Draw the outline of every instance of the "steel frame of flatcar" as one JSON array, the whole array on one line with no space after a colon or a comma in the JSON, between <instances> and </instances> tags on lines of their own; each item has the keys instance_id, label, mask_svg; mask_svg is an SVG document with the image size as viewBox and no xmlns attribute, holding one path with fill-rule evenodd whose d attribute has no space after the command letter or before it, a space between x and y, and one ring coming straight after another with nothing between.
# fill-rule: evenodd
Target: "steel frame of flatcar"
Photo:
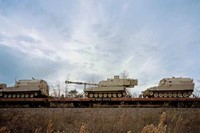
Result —
<instances>
[{"instance_id":1,"label":"steel frame of flatcar","mask_svg":"<svg viewBox=\"0 0 200 133\"><path fill-rule=\"evenodd\" d=\"M1 108L6 107L49 107L56 108L60 107L71 108L89 107L100 108L105 107L105 108L109 107L118 108L116 107L127 108L131 107L138 108L148 107L153 108L200 108L200 98L0 98L0 106Z\"/></svg>"}]
</instances>

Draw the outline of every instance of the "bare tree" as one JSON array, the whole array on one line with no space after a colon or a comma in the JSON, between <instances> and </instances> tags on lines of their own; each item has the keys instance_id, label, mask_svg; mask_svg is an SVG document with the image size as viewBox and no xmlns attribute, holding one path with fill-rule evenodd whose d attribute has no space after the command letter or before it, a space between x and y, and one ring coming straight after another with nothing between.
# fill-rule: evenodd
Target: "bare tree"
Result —
<instances>
[{"instance_id":1,"label":"bare tree","mask_svg":"<svg viewBox=\"0 0 200 133\"><path fill-rule=\"evenodd\" d=\"M56 86L57 92L57 96L60 97L61 95L61 90L60 83L61 82L57 81Z\"/></svg>"},{"instance_id":2,"label":"bare tree","mask_svg":"<svg viewBox=\"0 0 200 133\"><path fill-rule=\"evenodd\" d=\"M197 80L197 85L194 90L194 94L193 92L194 97L196 97L200 98L200 80Z\"/></svg>"},{"instance_id":3,"label":"bare tree","mask_svg":"<svg viewBox=\"0 0 200 133\"><path fill-rule=\"evenodd\" d=\"M53 94L51 94L55 97L58 97L57 91L54 86L53 90Z\"/></svg>"},{"instance_id":4,"label":"bare tree","mask_svg":"<svg viewBox=\"0 0 200 133\"><path fill-rule=\"evenodd\" d=\"M129 73L125 70L121 73L121 78L126 79L129 77Z\"/></svg>"}]
</instances>

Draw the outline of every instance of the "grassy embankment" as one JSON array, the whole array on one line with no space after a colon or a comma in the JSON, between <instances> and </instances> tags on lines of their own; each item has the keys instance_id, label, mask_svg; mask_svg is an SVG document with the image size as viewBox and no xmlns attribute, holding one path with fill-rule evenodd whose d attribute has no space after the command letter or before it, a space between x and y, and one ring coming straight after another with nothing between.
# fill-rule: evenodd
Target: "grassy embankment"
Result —
<instances>
[{"instance_id":1,"label":"grassy embankment","mask_svg":"<svg viewBox=\"0 0 200 133\"><path fill-rule=\"evenodd\" d=\"M55 109L40 108L34 109L22 109L16 108L14 109L10 108L8 109L0 109L0 122L1 132L24 133L46 133L54 132L77 133L79 132L82 133L86 132L91 133L134 133L150 133L148 132L156 133L160 132L173 133L200 133L200 109L170 109L134 108L103 108L81 109L65 109L67 108Z\"/></svg>"}]
</instances>

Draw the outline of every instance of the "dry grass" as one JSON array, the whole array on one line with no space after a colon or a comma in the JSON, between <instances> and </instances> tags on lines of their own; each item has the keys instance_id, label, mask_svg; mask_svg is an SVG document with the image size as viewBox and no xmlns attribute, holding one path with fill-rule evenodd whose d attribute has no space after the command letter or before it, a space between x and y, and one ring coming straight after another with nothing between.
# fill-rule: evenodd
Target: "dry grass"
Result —
<instances>
[{"instance_id":1,"label":"dry grass","mask_svg":"<svg viewBox=\"0 0 200 133\"><path fill-rule=\"evenodd\" d=\"M35 109L21 109L17 108L15 109L0 109L0 128L1 126L0 133L5 131L5 133L9 132L16 133L62 133L99 133L103 133L107 132L114 133L151 133L180 133L200 133L200 109L167 109L135 108L105 108L75 109L63 108L45 109L41 108Z\"/></svg>"},{"instance_id":2,"label":"dry grass","mask_svg":"<svg viewBox=\"0 0 200 133\"><path fill-rule=\"evenodd\" d=\"M154 126L153 124L147 125L144 127L141 133L166 133L167 125L165 124L167 120L166 118L166 114L164 111L160 117L160 121L158 125L159 126Z\"/></svg>"},{"instance_id":3,"label":"dry grass","mask_svg":"<svg viewBox=\"0 0 200 133\"><path fill-rule=\"evenodd\" d=\"M83 122L82 121L79 131L79 133L87 133L86 130L86 124Z\"/></svg>"}]
</instances>

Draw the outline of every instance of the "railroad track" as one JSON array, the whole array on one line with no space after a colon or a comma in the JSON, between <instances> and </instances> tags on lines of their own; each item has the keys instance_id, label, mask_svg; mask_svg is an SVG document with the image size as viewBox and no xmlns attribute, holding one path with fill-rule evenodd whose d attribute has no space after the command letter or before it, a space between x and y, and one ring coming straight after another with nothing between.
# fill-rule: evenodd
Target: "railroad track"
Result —
<instances>
[{"instance_id":1,"label":"railroad track","mask_svg":"<svg viewBox=\"0 0 200 133\"><path fill-rule=\"evenodd\" d=\"M52 108L102 108L119 108L117 107L124 108L200 108L200 98L0 98L0 108L2 108L7 107L5 108L13 107L28 108L26 107L35 108L39 107Z\"/></svg>"}]
</instances>

